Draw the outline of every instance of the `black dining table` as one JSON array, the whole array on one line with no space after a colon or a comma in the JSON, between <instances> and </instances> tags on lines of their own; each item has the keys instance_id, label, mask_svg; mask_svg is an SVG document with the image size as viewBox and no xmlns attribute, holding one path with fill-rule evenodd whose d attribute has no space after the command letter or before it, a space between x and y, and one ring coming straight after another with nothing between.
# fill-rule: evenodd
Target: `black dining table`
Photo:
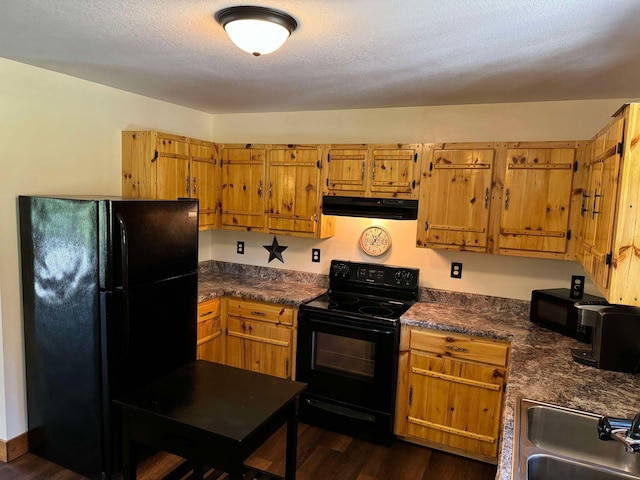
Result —
<instances>
[{"instance_id":1,"label":"black dining table","mask_svg":"<svg viewBox=\"0 0 640 480\"><path fill-rule=\"evenodd\" d=\"M183 457L196 465L193 472L196 477L208 467L227 472L229 480L242 480L245 460L274 433L283 425L287 423L285 473L285 480L295 480L297 440L297 404L299 395L305 389L306 384L211 362L197 360L165 376L115 399L114 403L122 409L123 425L123 480L136 480L138 443Z\"/></svg>"}]
</instances>

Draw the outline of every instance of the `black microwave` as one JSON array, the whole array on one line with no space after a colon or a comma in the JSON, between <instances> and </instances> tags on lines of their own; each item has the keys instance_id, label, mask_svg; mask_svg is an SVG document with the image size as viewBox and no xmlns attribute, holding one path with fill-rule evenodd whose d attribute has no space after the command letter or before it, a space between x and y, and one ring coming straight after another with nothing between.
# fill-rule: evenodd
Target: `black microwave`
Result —
<instances>
[{"instance_id":1,"label":"black microwave","mask_svg":"<svg viewBox=\"0 0 640 480\"><path fill-rule=\"evenodd\" d=\"M579 324L578 312L574 304L577 302L592 301L605 302L604 298L597 296L586 294L585 293L581 299L571 298L569 289L561 288L556 289L534 290L532 292L530 310L530 320L535 323L560 333L577 339L583 342L591 343L591 328Z\"/></svg>"}]
</instances>

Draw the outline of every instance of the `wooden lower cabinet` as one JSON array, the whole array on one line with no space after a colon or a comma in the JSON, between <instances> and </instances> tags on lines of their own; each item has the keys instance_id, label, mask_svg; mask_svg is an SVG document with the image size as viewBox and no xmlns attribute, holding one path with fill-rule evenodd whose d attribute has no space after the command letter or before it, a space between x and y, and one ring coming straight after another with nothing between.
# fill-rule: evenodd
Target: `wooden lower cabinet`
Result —
<instances>
[{"instance_id":1,"label":"wooden lower cabinet","mask_svg":"<svg viewBox=\"0 0 640 480\"><path fill-rule=\"evenodd\" d=\"M505 342L415 327L402 326L395 431L401 439L491 463L497 463L504 386L506 381L509 345Z\"/></svg>"},{"instance_id":2,"label":"wooden lower cabinet","mask_svg":"<svg viewBox=\"0 0 640 480\"><path fill-rule=\"evenodd\" d=\"M197 346L196 355L197 359L201 359L218 363L224 363L224 341L221 308L221 299L217 298L211 300L205 301L198 304L197 335Z\"/></svg>"},{"instance_id":3,"label":"wooden lower cabinet","mask_svg":"<svg viewBox=\"0 0 640 480\"><path fill-rule=\"evenodd\" d=\"M233 297L228 297L227 309L226 364L232 366L289 379L294 378L293 367L295 334L294 325L297 312L293 307L270 303Z\"/></svg>"}]
</instances>

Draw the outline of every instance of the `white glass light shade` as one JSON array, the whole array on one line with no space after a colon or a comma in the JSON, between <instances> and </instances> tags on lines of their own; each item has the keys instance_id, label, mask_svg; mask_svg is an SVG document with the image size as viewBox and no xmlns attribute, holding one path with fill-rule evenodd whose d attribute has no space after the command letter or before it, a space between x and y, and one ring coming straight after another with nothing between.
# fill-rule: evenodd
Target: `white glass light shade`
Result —
<instances>
[{"instance_id":1,"label":"white glass light shade","mask_svg":"<svg viewBox=\"0 0 640 480\"><path fill-rule=\"evenodd\" d=\"M280 48L289 36L297 27L297 21L289 15L283 12L269 8L253 6L237 6L223 9L217 12L214 16L216 20L225 30L233 42L241 49L256 56L270 53Z\"/></svg>"},{"instance_id":2,"label":"white glass light shade","mask_svg":"<svg viewBox=\"0 0 640 480\"><path fill-rule=\"evenodd\" d=\"M267 54L276 50L282 46L289 36L290 32L282 26L268 21L249 19L247 20L238 20L227 23L224 28L234 44L243 50L256 56Z\"/></svg>"}]
</instances>

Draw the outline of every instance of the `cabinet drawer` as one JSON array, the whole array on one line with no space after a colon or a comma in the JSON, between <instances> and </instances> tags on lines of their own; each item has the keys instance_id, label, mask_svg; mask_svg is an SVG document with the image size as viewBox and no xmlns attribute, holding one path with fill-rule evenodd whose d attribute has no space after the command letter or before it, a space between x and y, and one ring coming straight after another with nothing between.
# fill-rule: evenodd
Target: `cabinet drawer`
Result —
<instances>
[{"instance_id":1,"label":"cabinet drawer","mask_svg":"<svg viewBox=\"0 0 640 480\"><path fill-rule=\"evenodd\" d=\"M288 327L276 325L266 322L249 320L236 317L228 317L227 334L229 338L234 338L247 340L264 344L287 348L291 347L290 346L292 335L292 330Z\"/></svg>"},{"instance_id":2,"label":"cabinet drawer","mask_svg":"<svg viewBox=\"0 0 640 480\"><path fill-rule=\"evenodd\" d=\"M485 363L495 365L506 366L508 358L508 346L507 344L496 341L447 332L429 331L411 329L410 349L427 352L442 356Z\"/></svg>"},{"instance_id":3,"label":"cabinet drawer","mask_svg":"<svg viewBox=\"0 0 640 480\"><path fill-rule=\"evenodd\" d=\"M221 302L219 298L214 299L199 303L197 308L198 314L198 322L215 317L220 316L221 312Z\"/></svg>"},{"instance_id":4,"label":"cabinet drawer","mask_svg":"<svg viewBox=\"0 0 640 480\"><path fill-rule=\"evenodd\" d=\"M231 297L228 301L228 317L234 316L274 323L288 325L293 325L293 308L281 305Z\"/></svg>"}]
</instances>

